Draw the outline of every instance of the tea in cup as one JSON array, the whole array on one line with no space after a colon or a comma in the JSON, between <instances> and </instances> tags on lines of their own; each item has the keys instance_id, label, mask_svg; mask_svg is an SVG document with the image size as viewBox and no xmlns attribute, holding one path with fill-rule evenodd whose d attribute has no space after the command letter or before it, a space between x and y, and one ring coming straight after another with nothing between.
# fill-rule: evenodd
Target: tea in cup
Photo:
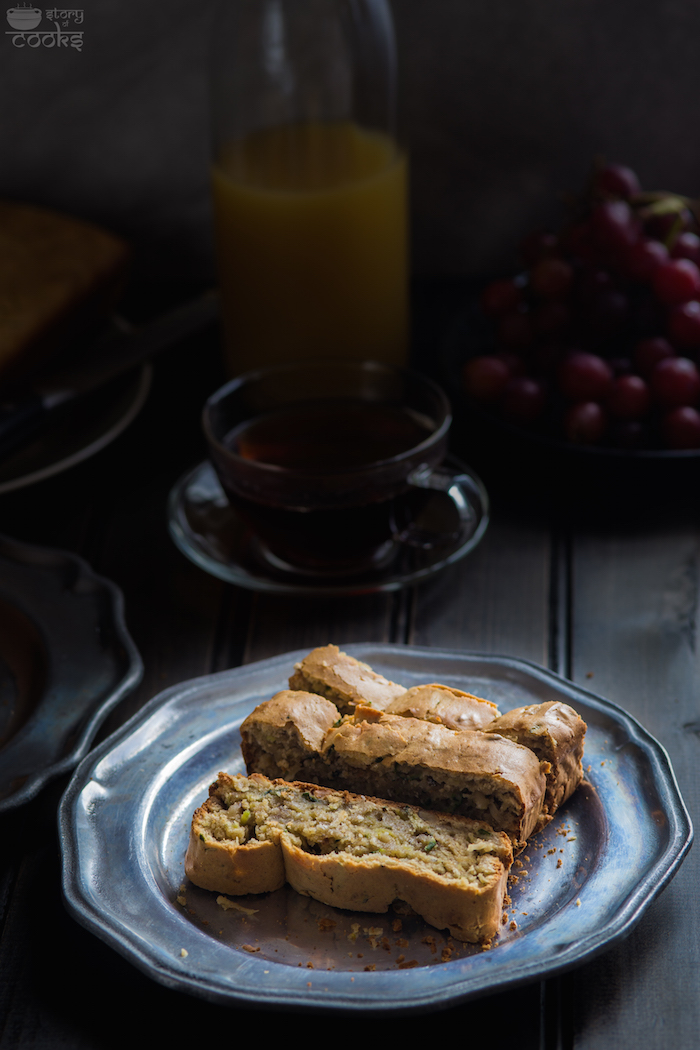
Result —
<instances>
[{"instance_id":1,"label":"tea in cup","mask_svg":"<svg viewBox=\"0 0 700 1050\"><path fill-rule=\"evenodd\" d=\"M213 463L228 500L255 535L260 556L278 570L307 576L344 577L390 564L402 542L416 542L417 531L411 525L416 492L433 488L451 491L452 473L443 467L452 412L444 392L428 378L409 370L373 362L314 361L250 371L230 381L206 402L202 421ZM462 509L457 498L454 512L458 519Z\"/></svg>"}]
</instances>

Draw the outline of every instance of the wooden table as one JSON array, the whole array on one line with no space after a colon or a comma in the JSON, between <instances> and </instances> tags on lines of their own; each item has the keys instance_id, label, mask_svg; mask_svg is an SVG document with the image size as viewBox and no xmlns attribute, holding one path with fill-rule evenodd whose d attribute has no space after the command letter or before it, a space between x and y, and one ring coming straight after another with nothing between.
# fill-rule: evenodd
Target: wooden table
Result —
<instances>
[{"instance_id":1,"label":"wooden table","mask_svg":"<svg viewBox=\"0 0 700 1050\"><path fill-rule=\"evenodd\" d=\"M549 479L554 499L523 497L508 470L494 468L477 444L461 451L481 466L493 499L492 525L478 550L439 579L400 594L304 602L249 593L208 577L176 551L166 532L165 497L177 477L205 454L198 421L202 401L222 380L214 331L179 345L157 364L154 387L142 416L108 450L62 476L0 499L0 531L15 538L78 552L100 573L116 581L125 595L128 626L146 665L143 682L106 721L99 738L116 728L157 692L182 680L295 649L334 642L383 641L512 655L547 666L628 709L667 748L692 817L699 810L700 715L698 711L698 487L689 485L674 504L649 493L633 511L608 496L590 522L562 511L556 490L565 479ZM68 917L60 899L56 806L68 780L64 778L0 822L0 1048L122 1048L157 1031L158 1045L211 1045L254 1035L272 1046L285 1040L289 1025L308 1025L308 1018L212 1006L152 982ZM697 968L700 924L698 854L692 850L674 881L651 906L628 939L571 973L450 1009L439 1016L361 1020L355 1035L435 1042L445 1036L447 1021L459 1022L458 1040L488 1040L489 1048L696 1048L700 1021ZM458 285L418 287L416 298L417 361L430 371L441 332L464 293Z\"/></svg>"}]
</instances>

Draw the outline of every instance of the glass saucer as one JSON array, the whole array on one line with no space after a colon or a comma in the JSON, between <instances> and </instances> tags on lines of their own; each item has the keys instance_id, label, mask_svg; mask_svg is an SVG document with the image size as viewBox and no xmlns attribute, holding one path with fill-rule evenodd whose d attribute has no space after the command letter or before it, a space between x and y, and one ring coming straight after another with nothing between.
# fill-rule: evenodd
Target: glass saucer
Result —
<instances>
[{"instance_id":1,"label":"glass saucer","mask_svg":"<svg viewBox=\"0 0 700 1050\"><path fill-rule=\"evenodd\" d=\"M489 509L488 496L479 478L459 460L449 456L446 463L459 471L459 496L467 513L461 513L456 529L448 535L430 532L445 514L445 493L437 490L431 493L414 528L407 530L406 539L394 542L395 554L378 568L347 578L310 578L277 568L267 561L257 540L229 503L209 461L204 461L181 477L170 493L167 514L170 534L178 549L194 563L215 577L250 590L293 595L347 595L394 591L424 580L464 557L480 542L488 525Z\"/></svg>"}]
</instances>

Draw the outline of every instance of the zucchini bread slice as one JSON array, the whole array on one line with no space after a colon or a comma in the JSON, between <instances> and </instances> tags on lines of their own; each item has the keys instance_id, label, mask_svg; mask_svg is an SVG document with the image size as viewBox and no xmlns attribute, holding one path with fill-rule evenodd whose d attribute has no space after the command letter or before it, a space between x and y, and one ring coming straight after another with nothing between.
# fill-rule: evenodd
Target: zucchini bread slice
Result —
<instances>
[{"instance_id":1,"label":"zucchini bread slice","mask_svg":"<svg viewBox=\"0 0 700 1050\"><path fill-rule=\"evenodd\" d=\"M247 771L288 780L314 780L316 769L324 767L321 758L328 732L343 719L336 706L329 700L321 696L303 691L284 690L259 705L241 724L241 748Z\"/></svg>"},{"instance_id":2,"label":"zucchini bread slice","mask_svg":"<svg viewBox=\"0 0 700 1050\"><path fill-rule=\"evenodd\" d=\"M499 734L529 748L548 769L544 808L550 818L571 795L583 779L582 761L587 724L572 707L560 701L550 701L545 703L529 705L511 710L484 727L484 732Z\"/></svg>"},{"instance_id":3,"label":"zucchini bread slice","mask_svg":"<svg viewBox=\"0 0 700 1050\"><path fill-rule=\"evenodd\" d=\"M301 662L295 665L294 673L289 680L289 689L314 693L327 698L344 714L352 713L356 706L371 706L382 710L393 700L406 692L404 687L390 681L383 676L373 671L371 667L342 652L335 644L313 649Z\"/></svg>"},{"instance_id":4,"label":"zucchini bread slice","mask_svg":"<svg viewBox=\"0 0 700 1050\"><path fill-rule=\"evenodd\" d=\"M494 703L446 686L433 684L413 687L385 708L385 713L401 715L441 723L452 729L470 728L506 737L530 749L544 766L547 783L544 802L544 811L551 818L573 793L583 778L582 761L587 724L572 707L560 701L552 701L515 708L501 715Z\"/></svg>"},{"instance_id":5,"label":"zucchini bread slice","mask_svg":"<svg viewBox=\"0 0 700 1050\"><path fill-rule=\"evenodd\" d=\"M488 821L493 827L508 834L517 850L522 849L529 835L549 821L543 810L545 786L544 768L532 751L505 737L472 730L455 730L431 722L384 713L370 708L357 708L354 715L333 719L332 705L324 711L328 726L320 746L299 745L300 739L310 739L306 727L309 694L285 690L257 707L241 724L242 752L248 771L291 780L298 779Z\"/></svg>"},{"instance_id":6,"label":"zucchini bread slice","mask_svg":"<svg viewBox=\"0 0 700 1050\"><path fill-rule=\"evenodd\" d=\"M488 944L500 928L512 851L509 839L483 822L303 783L274 780L255 774L248 777L221 774L210 788L208 800L194 814L185 865L187 877L201 888L232 894L264 892L278 888L286 881L297 891L331 906L363 912L386 912L395 900L405 901L423 920L465 942Z\"/></svg>"},{"instance_id":7,"label":"zucchini bread slice","mask_svg":"<svg viewBox=\"0 0 700 1050\"><path fill-rule=\"evenodd\" d=\"M411 687L384 708L387 713L417 718L442 724L452 729L483 729L499 717L500 713L496 704L464 691L436 683Z\"/></svg>"}]
</instances>

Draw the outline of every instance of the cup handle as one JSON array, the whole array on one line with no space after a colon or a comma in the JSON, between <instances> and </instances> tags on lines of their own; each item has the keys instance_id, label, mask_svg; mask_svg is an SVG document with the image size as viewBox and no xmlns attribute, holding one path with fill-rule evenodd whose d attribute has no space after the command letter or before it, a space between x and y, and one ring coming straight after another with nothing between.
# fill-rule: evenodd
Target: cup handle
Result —
<instances>
[{"instance_id":1,"label":"cup handle","mask_svg":"<svg viewBox=\"0 0 700 1050\"><path fill-rule=\"evenodd\" d=\"M395 516L394 539L409 547L428 550L452 543L459 537L480 539L488 522L488 496L480 480L460 467L451 467L449 461L433 468L423 465L417 468L408 478L410 489Z\"/></svg>"}]
</instances>

